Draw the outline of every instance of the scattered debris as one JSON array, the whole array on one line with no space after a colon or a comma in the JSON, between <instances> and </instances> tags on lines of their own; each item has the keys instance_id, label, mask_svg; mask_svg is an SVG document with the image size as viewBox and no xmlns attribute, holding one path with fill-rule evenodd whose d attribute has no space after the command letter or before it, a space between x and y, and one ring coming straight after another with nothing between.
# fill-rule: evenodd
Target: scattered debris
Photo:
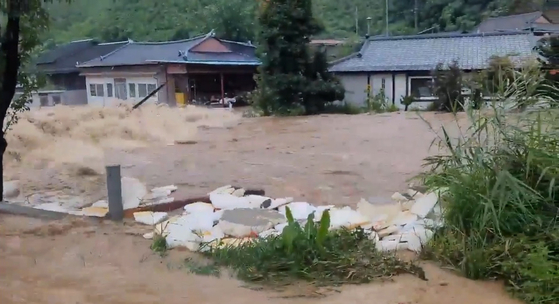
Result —
<instances>
[{"instance_id":1,"label":"scattered debris","mask_svg":"<svg viewBox=\"0 0 559 304\"><path fill-rule=\"evenodd\" d=\"M150 225L154 225L158 224L162 222L168 218L168 214L165 212L161 212L141 211L143 212L138 212L134 213L134 217L135 221L143 224Z\"/></svg>"},{"instance_id":2,"label":"scattered debris","mask_svg":"<svg viewBox=\"0 0 559 304\"><path fill-rule=\"evenodd\" d=\"M391 197L397 203L373 204L363 198L359 203L356 210L349 207L315 206L306 202L293 202L293 198L279 198L275 199L260 195L244 195L244 189L226 185L208 193L211 203L198 202L185 206L183 214L172 218L155 226L154 235L160 235L166 238L168 248L183 247L193 251L206 250L211 247L234 246L259 238L280 235L287 225L286 212L288 207L294 219L303 223L308 219L310 214L314 214L314 220L319 222L325 209L330 211L330 229L363 229L379 250L390 251L405 249L416 252L420 251L424 244L433 237L433 228L442 225L441 216L442 210L438 202L438 196L436 192L424 194L416 190L410 189L404 194L396 193Z\"/></svg>"}]
</instances>

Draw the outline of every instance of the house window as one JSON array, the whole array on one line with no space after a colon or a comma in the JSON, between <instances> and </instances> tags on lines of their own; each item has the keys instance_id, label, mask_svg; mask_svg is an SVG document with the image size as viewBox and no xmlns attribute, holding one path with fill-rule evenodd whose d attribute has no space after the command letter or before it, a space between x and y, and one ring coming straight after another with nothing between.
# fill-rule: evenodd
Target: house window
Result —
<instances>
[{"instance_id":1,"label":"house window","mask_svg":"<svg viewBox=\"0 0 559 304\"><path fill-rule=\"evenodd\" d=\"M115 78L114 80L115 92L115 96L117 99L126 100L128 97L127 91L126 80L125 78Z\"/></svg>"},{"instance_id":2,"label":"house window","mask_svg":"<svg viewBox=\"0 0 559 304\"><path fill-rule=\"evenodd\" d=\"M386 82L385 78L382 78L381 83L381 88L383 92L385 91L386 87Z\"/></svg>"},{"instance_id":3,"label":"house window","mask_svg":"<svg viewBox=\"0 0 559 304\"><path fill-rule=\"evenodd\" d=\"M96 93L96 86L95 84L91 84L89 85L90 89L90 96L94 97L97 96Z\"/></svg>"},{"instance_id":4,"label":"house window","mask_svg":"<svg viewBox=\"0 0 559 304\"><path fill-rule=\"evenodd\" d=\"M148 93L149 94L156 90L156 85L154 84L148 84L148 85L147 89Z\"/></svg>"},{"instance_id":5,"label":"house window","mask_svg":"<svg viewBox=\"0 0 559 304\"><path fill-rule=\"evenodd\" d=\"M103 97L104 95L104 85L102 84L90 84L90 96L95 97L95 96L99 97Z\"/></svg>"},{"instance_id":6,"label":"house window","mask_svg":"<svg viewBox=\"0 0 559 304\"><path fill-rule=\"evenodd\" d=\"M134 83L130 83L128 84L129 86L129 90L130 96L131 98L135 98L136 96L136 84Z\"/></svg>"},{"instance_id":7,"label":"house window","mask_svg":"<svg viewBox=\"0 0 559 304\"><path fill-rule=\"evenodd\" d=\"M409 93L417 99L432 99L435 97L434 92L434 81L432 77L409 77Z\"/></svg>"},{"instance_id":8,"label":"house window","mask_svg":"<svg viewBox=\"0 0 559 304\"><path fill-rule=\"evenodd\" d=\"M147 96L147 84L138 84L138 96L139 98L143 98Z\"/></svg>"},{"instance_id":9,"label":"house window","mask_svg":"<svg viewBox=\"0 0 559 304\"><path fill-rule=\"evenodd\" d=\"M108 83L106 84L107 88L107 97L113 97L113 85L112 83Z\"/></svg>"}]
</instances>

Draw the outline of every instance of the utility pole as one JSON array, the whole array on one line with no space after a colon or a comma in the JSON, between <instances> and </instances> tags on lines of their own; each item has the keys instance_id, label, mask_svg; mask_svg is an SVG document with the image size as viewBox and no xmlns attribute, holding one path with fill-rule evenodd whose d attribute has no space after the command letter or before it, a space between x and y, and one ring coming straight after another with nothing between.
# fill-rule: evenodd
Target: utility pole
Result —
<instances>
[{"instance_id":1,"label":"utility pole","mask_svg":"<svg viewBox=\"0 0 559 304\"><path fill-rule=\"evenodd\" d=\"M386 36L389 36L389 32L388 23L389 25L388 16L388 12L389 6L388 8L389 0L386 0L385 3L385 22L386 26L385 33Z\"/></svg>"},{"instance_id":2,"label":"utility pole","mask_svg":"<svg viewBox=\"0 0 559 304\"><path fill-rule=\"evenodd\" d=\"M356 5L355 10L355 32L357 36L359 35L358 30L359 25L358 24L358 9Z\"/></svg>"},{"instance_id":3,"label":"utility pole","mask_svg":"<svg viewBox=\"0 0 559 304\"><path fill-rule=\"evenodd\" d=\"M415 30L417 34L418 28L418 0L415 0L414 7L414 20Z\"/></svg>"}]
</instances>

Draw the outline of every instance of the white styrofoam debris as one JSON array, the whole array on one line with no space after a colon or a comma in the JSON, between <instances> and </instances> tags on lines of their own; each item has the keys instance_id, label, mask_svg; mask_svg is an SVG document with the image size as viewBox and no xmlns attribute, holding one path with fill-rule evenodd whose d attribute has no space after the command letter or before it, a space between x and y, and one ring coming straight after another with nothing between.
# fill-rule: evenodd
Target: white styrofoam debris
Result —
<instances>
[{"instance_id":1,"label":"white styrofoam debris","mask_svg":"<svg viewBox=\"0 0 559 304\"><path fill-rule=\"evenodd\" d=\"M61 204L57 202L54 202L50 203L45 203L38 205L34 206L33 208L42 210L55 212L64 213L68 213L69 209L66 208L61 205Z\"/></svg>"},{"instance_id":2,"label":"white styrofoam debris","mask_svg":"<svg viewBox=\"0 0 559 304\"><path fill-rule=\"evenodd\" d=\"M91 205L91 207L106 208L108 208L108 202L105 200L100 200Z\"/></svg>"},{"instance_id":3,"label":"white styrofoam debris","mask_svg":"<svg viewBox=\"0 0 559 304\"><path fill-rule=\"evenodd\" d=\"M275 209L285 205L293 202L294 199L291 197L285 197L287 198L283 198L273 199L270 205L267 209Z\"/></svg>"},{"instance_id":4,"label":"white styrofoam debris","mask_svg":"<svg viewBox=\"0 0 559 304\"><path fill-rule=\"evenodd\" d=\"M250 199L247 197L237 197L230 194L226 194L212 193L210 196L210 200L215 209L220 209L227 210L243 208L259 208L261 205L256 205L255 201Z\"/></svg>"},{"instance_id":5,"label":"white styrofoam debris","mask_svg":"<svg viewBox=\"0 0 559 304\"><path fill-rule=\"evenodd\" d=\"M332 205L327 205L325 206L320 206L316 207L316 211L314 213L315 217L314 220L315 222L319 222L322 218L324 211L329 210L330 210L336 206Z\"/></svg>"},{"instance_id":6,"label":"white styrofoam debris","mask_svg":"<svg viewBox=\"0 0 559 304\"><path fill-rule=\"evenodd\" d=\"M135 208L139 206L142 200L148 193L146 186L136 178L122 177L121 180L122 197L124 209L131 209Z\"/></svg>"},{"instance_id":7,"label":"white styrofoam debris","mask_svg":"<svg viewBox=\"0 0 559 304\"><path fill-rule=\"evenodd\" d=\"M254 208L260 208L260 207L264 202L268 200L272 201L272 199L268 197L264 196L256 195L249 195L244 198L248 200L248 204Z\"/></svg>"},{"instance_id":8,"label":"white styrofoam debris","mask_svg":"<svg viewBox=\"0 0 559 304\"><path fill-rule=\"evenodd\" d=\"M210 230L202 232L202 240L204 243L208 243L225 237L225 235L221 228L218 226L214 226Z\"/></svg>"},{"instance_id":9,"label":"white styrofoam debris","mask_svg":"<svg viewBox=\"0 0 559 304\"><path fill-rule=\"evenodd\" d=\"M416 222L418 220L418 216L408 211L407 211L399 213L396 217L395 216L392 220L390 224L393 225L402 226Z\"/></svg>"},{"instance_id":10,"label":"white styrofoam debris","mask_svg":"<svg viewBox=\"0 0 559 304\"><path fill-rule=\"evenodd\" d=\"M407 201L408 199L400 193L399 192L395 192L391 197L394 201L399 201L397 202L403 201Z\"/></svg>"},{"instance_id":11,"label":"white styrofoam debris","mask_svg":"<svg viewBox=\"0 0 559 304\"><path fill-rule=\"evenodd\" d=\"M155 233L153 232L150 232L146 233L142 235L144 239L153 239L155 235Z\"/></svg>"},{"instance_id":12,"label":"white styrofoam debris","mask_svg":"<svg viewBox=\"0 0 559 304\"><path fill-rule=\"evenodd\" d=\"M406 192L409 196L416 200L423 196L424 196L424 194L416 190L412 189L408 189Z\"/></svg>"},{"instance_id":13,"label":"white styrofoam debris","mask_svg":"<svg viewBox=\"0 0 559 304\"><path fill-rule=\"evenodd\" d=\"M438 198L437 194L432 192L433 193L429 193L422 197L416 200L414 204L410 210L410 212L416 214L417 216L421 218L425 218L433 209L437 203L438 202Z\"/></svg>"},{"instance_id":14,"label":"white styrofoam debris","mask_svg":"<svg viewBox=\"0 0 559 304\"><path fill-rule=\"evenodd\" d=\"M185 247L192 251L197 251L203 239L202 237L203 231L209 231L213 228L214 222L214 217L213 213L206 212L204 213L200 213L184 215L178 217L173 221L168 223L166 230L167 235L166 238L167 244L169 248L180 247L178 246Z\"/></svg>"},{"instance_id":15,"label":"white styrofoam debris","mask_svg":"<svg viewBox=\"0 0 559 304\"><path fill-rule=\"evenodd\" d=\"M408 244L406 243L402 243L397 240L389 239L383 239L378 241L375 245L377 250L386 252L403 250L408 248Z\"/></svg>"},{"instance_id":16,"label":"white styrofoam debris","mask_svg":"<svg viewBox=\"0 0 559 304\"><path fill-rule=\"evenodd\" d=\"M168 218L168 214L165 212L159 212L143 211L141 212L137 212L133 213L133 214L135 221L146 225L155 225L160 223L164 221Z\"/></svg>"},{"instance_id":17,"label":"white styrofoam debris","mask_svg":"<svg viewBox=\"0 0 559 304\"><path fill-rule=\"evenodd\" d=\"M207 212L213 212L215 207L211 204L203 202L196 202L191 204L185 205L183 209L184 209L186 213L190 213Z\"/></svg>"},{"instance_id":18,"label":"white styrofoam debris","mask_svg":"<svg viewBox=\"0 0 559 304\"><path fill-rule=\"evenodd\" d=\"M293 202L286 205L280 206L278 209L280 214L286 216L286 208L289 208L294 219L297 220L303 220L307 219L310 214L316 211L316 207L306 202Z\"/></svg>"},{"instance_id":19,"label":"white styrofoam debris","mask_svg":"<svg viewBox=\"0 0 559 304\"><path fill-rule=\"evenodd\" d=\"M280 223L282 224L278 224L274 226L274 229L281 233L282 233L284 228L289 224L287 223Z\"/></svg>"},{"instance_id":20,"label":"white styrofoam debris","mask_svg":"<svg viewBox=\"0 0 559 304\"><path fill-rule=\"evenodd\" d=\"M379 237L383 238L394 233L398 232L399 230L399 228L397 226L393 225L392 226L388 226L388 227L379 231L378 232Z\"/></svg>"},{"instance_id":21,"label":"white styrofoam debris","mask_svg":"<svg viewBox=\"0 0 559 304\"><path fill-rule=\"evenodd\" d=\"M105 217L108 213L109 212L108 208L96 207L86 207L88 208L83 208L81 211L84 216L93 217Z\"/></svg>"},{"instance_id":22,"label":"white styrofoam debris","mask_svg":"<svg viewBox=\"0 0 559 304\"><path fill-rule=\"evenodd\" d=\"M356 228L360 226L369 224L370 220L366 217L360 213L354 210L349 207L345 207L340 209L336 208L332 208L330 211L330 229L337 229L343 227L351 229Z\"/></svg>"},{"instance_id":23,"label":"white styrofoam debris","mask_svg":"<svg viewBox=\"0 0 559 304\"><path fill-rule=\"evenodd\" d=\"M233 195L239 197L243 197L245 193L245 189L241 188L234 190L232 194Z\"/></svg>"},{"instance_id":24,"label":"white styrofoam debris","mask_svg":"<svg viewBox=\"0 0 559 304\"><path fill-rule=\"evenodd\" d=\"M167 192L171 193L177 190L178 188L177 186L173 185L169 185L167 186L157 187L152 189L151 192Z\"/></svg>"},{"instance_id":25,"label":"white styrofoam debris","mask_svg":"<svg viewBox=\"0 0 559 304\"><path fill-rule=\"evenodd\" d=\"M231 185L227 185L218 188L208 193L208 195L215 194L231 194L236 190Z\"/></svg>"},{"instance_id":26,"label":"white styrofoam debris","mask_svg":"<svg viewBox=\"0 0 559 304\"><path fill-rule=\"evenodd\" d=\"M166 189L162 189L164 190L153 191L149 193L146 194L142 199L142 200L147 201L153 201L160 200L160 199L168 197L171 193L171 191Z\"/></svg>"}]
</instances>

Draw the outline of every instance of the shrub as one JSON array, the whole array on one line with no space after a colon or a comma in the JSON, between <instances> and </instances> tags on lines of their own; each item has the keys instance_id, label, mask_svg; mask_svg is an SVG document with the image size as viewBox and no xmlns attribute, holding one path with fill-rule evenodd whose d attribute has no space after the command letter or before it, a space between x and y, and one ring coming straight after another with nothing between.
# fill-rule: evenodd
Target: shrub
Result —
<instances>
[{"instance_id":1,"label":"shrub","mask_svg":"<svg viewBox=\"0 0 559 304\"><path fill-rule=\"evenodd\" d=\"M425 252L426 256L441 261L454 267L468 277L475 279L502 279L511 293L529 303L559 303L559 290L556 283L559 279L559 229L557 222L559 211L559 184L555 183L559 175L559 133L557 127L558 113L547 109L514 114L508 113L502 108L492 106L490 113L468 110L469 126L461 130L461 136L455 138L444 128L439 142L447 153L426 158L426 165L431 169L422 176L427 186L434 188L447 188L441 197L445 208L444 216L445 227L436 232ZM537 93L536 87L542 84L544 78L530 78L531 73L513 72L514 80L497 97L500 102L517 104L519 100L531 100Z\"/></svg>"},{"instance_id":2,"label":"shrub","mask_svg":"<svg viewBox=\"0 0 559 304\"><path fill-rule=\"evenodd\" d=\"M434 93L437 98L435 102L436 110L451 112L463 111L464 97L462 94L462 90L464 87L464 83L462 77L462 72L457 61L455 61L447 66L439 63L433 72L434 82Z\"/></svg>"}]
</instances>

